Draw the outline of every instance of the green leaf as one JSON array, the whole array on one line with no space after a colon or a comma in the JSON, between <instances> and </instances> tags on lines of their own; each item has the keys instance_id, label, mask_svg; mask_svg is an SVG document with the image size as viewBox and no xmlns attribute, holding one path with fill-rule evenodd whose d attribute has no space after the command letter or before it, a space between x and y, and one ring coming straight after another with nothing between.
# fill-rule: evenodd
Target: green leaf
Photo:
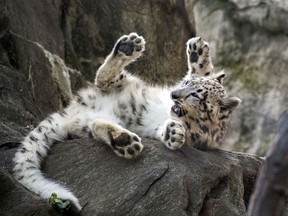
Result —
<instances>
[{"instance_id":1,"label":"green leaf","mask_svg":"<svg viewBox=\"0 0 288 216\"><path fill-rule=\"evenodd\" d=\"M58 197L56 193L52 193L48 200L50 205L51 205L57 209L61 212L70 208L70 201L66 200L64 200Z\"/></svg>"}]
</instances>

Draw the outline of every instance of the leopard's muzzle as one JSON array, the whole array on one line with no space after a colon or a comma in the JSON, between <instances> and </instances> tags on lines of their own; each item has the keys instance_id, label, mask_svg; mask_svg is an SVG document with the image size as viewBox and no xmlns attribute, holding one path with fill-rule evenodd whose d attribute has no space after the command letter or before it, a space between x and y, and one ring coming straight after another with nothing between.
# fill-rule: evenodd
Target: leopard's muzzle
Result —
<instances>
[{"instance_id":1,"label":"leopard's muzzle","mask_svg":"<svg viewBox=\"0 0 288 216\"><path fill-rule=\"evenodd\" d=\"M180 105L179 103L178 105L177 101L171 108L172 115L173 114L177 116L177 117L181 117L187 114L187 111L183 109Z\"/></svg>"}]
</instances>

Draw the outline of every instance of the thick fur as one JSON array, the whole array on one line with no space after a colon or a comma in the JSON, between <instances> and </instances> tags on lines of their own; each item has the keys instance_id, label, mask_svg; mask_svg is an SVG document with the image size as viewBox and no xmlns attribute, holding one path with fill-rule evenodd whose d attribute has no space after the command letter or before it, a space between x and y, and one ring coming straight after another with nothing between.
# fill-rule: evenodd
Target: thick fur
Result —
<instances>
[{"instance_id":1,"label":"thick fur","mask_svg":"<svg viewBox=\"0 0 288 216\"><path fill-rule=\"evenodd\" d=\"M135 33L123 36L117 41L113 49L97 72L94 85L79 92L64 111L52 114L38 125L24 140L14 158L15 165L14 174L17 180L30 190L46 199L54 192L62 199L69 200L80 210L81 206L75 195L63 186L44 177L40 170L42 162L46 156L52 144L56 141L62 141L70 135L85 136L102 139L119 156L129 159L138 156L143 148L140 136L161 140L167 147L173 150L181 147L185 143L203 149L218 147L225 134L230 113L239 105L240 99L228 96L222 84L223 73L212 75L213 67L210 57L209 44L198 37L190 39L187 43L188 72L181 82L170 88L152 86L125 71L126 66L140 57L145 48L145 40Z\"/></svg>"}]
</instances>

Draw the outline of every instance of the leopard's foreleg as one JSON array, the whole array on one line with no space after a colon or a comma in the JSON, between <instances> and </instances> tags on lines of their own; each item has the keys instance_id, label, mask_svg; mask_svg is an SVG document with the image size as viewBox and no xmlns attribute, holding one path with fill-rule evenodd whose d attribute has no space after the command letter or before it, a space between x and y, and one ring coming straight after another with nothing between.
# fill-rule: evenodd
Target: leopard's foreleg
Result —
<instances>
[{"instance_id":1,"label":"leopard's foreleg","mask_svg":"<svg viewBox=\"0 0 288 216\"><path fill-rule=\"evenodd\" d=\"M167 119L165 123L164 124L163 131L161 136L161 140L165 145L167 147L172 150L175 150L181 147L185 142L185 136L186 130L180 121L172 119Z\"/></svg>"},{"instance_id":2,"label":"leopard's foreleg","mask_svg":"<svg viewBox=\"0 0 288 216\"><path fill-rule=\"evenodd\" d=\"M211 58L210 51L209 43L205 41L200 37L195 37L188 40L186 46L187 44L186 52L189 70L188 73L195 74L202 76L206 76L210 75L213 71L213 66Z\"/></svg>"}]
</instances>

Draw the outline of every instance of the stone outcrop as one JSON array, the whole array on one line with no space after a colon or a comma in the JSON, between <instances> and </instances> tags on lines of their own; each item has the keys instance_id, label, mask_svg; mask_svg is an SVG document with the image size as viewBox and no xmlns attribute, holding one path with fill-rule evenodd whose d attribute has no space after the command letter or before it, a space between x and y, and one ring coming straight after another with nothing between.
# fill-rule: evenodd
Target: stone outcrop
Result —
<instances>
[{"instance_id":1,"label":"stone outcrop","mask_svg":"<svg viewBox=\"0 0 288 216\"><path fill-rule=\"evenodd\" d=\"M53 148L50 155L44 165L44 172L50 177L63 183L77 194L83 206L87 203L81 215L101 215L105 216L118 215L180 215L208 215L245 215L248 201L252 191L259 167L262 161L258 157L245 154L228 152L219 150L215 151L205 152L186 146L176 151L171 151L158 141L144 139L145 150L141 156L133 160L128 160L117 157L108 146L99 141L87 139L79 139L56 144ZM29 216L34 212L36 207L30 203L38 203L40 207L37 215L47 215L47 204L15 182L7 171L1 171L1 185L8 186L1 189L0 215L25 215L22 210L27 205L26 212ZM11 172L11 156L15 152L15 148L0 148L0 166Z\"/></svg>"},{"instance_id":2,"label":"stone outcrop","mask_svg":"<svg viewBox=\"0 0 288 216\"><path fill-rule=\"evenodd\" d=\"M203 152L189 147L185 147L178 151L171 151L158 142L144 139L145 149L142 155L134 160L127 160L116 157L108 146L91 140L76 140L55 146L52 154L46 162L44 169L50 176L66 183L78 196L82 204L88 203L84 209L83 214L88 215L168 215L196 215L245 215L247 203L261 162L259 158L248 155L221 151L209 152ZM68 167L67 164L73 165Z\"/></svg>"}]
</instances>

